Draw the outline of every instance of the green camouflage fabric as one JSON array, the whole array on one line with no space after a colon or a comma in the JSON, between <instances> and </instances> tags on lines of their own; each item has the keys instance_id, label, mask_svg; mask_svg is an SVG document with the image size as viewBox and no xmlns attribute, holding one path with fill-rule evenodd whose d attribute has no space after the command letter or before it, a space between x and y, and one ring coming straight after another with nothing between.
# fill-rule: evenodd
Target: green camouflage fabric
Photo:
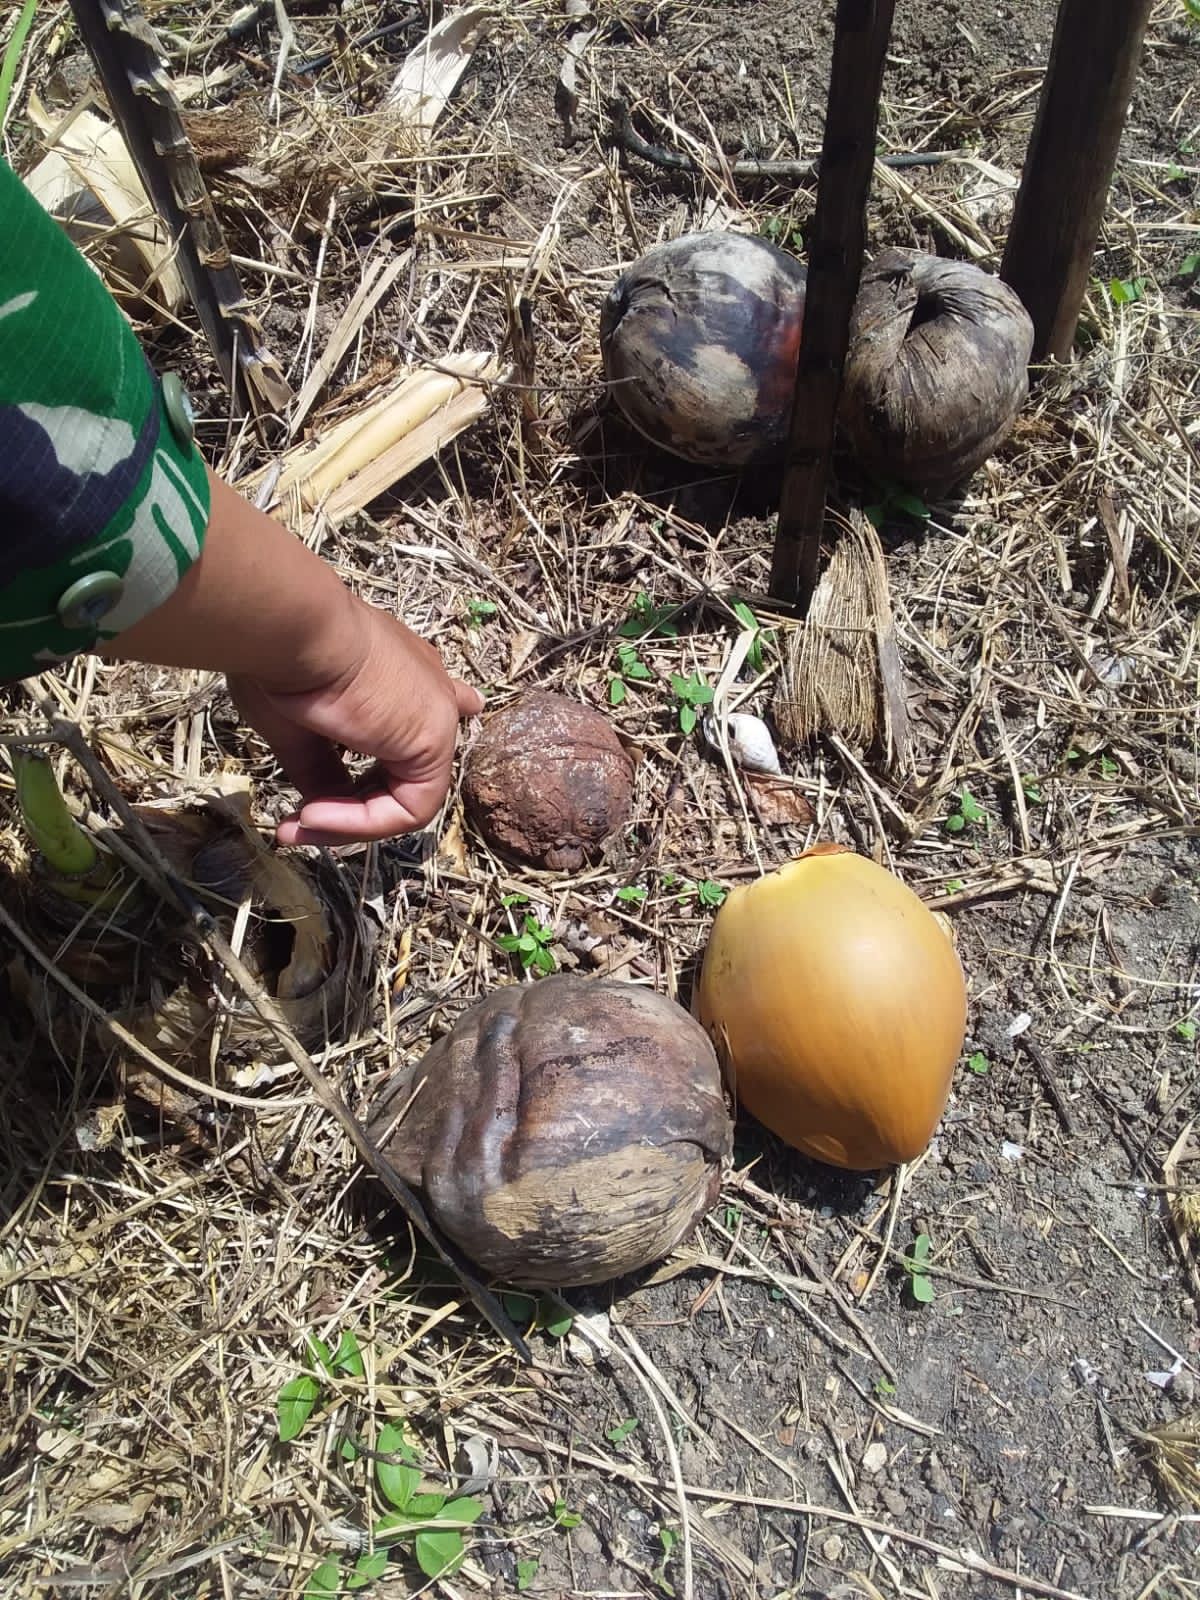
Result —
<instances>
[{"instance_id":1,"label":"green camouflage fabric","mask_svg":"<svg viewBox=\"0 0 1200 1600\"><path fill-rule=\"evenodd\" d=\"M0 159L0 681L25 677L121 633L167 599L200 553L209 512L209 488L204 466L187 427L173 426L161 389L129 325L99 277L7 165ZM106 592L81 606L59 606L75 585L95 573L112 575L92 585Z\"/></svg>"}]
</instances>

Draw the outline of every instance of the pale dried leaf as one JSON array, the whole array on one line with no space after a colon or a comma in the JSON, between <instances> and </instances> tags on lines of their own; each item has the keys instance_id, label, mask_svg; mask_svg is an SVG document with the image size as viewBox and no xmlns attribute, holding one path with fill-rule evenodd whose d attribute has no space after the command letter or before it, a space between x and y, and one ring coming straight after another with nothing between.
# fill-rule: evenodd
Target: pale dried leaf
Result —
<instances>
[{"instance_id":1,"label":"pale dried leaf","mask_svg":"<svg viewBox=\"0 0 1200 1600\"><path fill-rule=\"evenodd\" d=\"M383 100L385 109L424 140L428 139L447 102L470 63L473 53L487 31L491 14L486 6L475 6L448 16L433 28L422 42L406 59Z\"/></svg>"}]
</instances>

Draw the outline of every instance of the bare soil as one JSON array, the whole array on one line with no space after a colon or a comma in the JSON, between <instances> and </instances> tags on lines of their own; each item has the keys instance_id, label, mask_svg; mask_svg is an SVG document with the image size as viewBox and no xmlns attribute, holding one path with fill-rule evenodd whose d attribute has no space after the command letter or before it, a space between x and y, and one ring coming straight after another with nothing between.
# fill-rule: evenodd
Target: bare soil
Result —
<instances>
[{"instance_id":1,"label":"bare soil","mask_svg":"<svg viewBox=\"0 0 1200 1600\"><path fill-rule=\"evenodd\" d=\"M654 677L610 713L640 757L633 822L602 865L576 874L526 874L484 851L452 798L433 835L343 861L380 923L376 1019L329 1063L357 1107L476 996L521 974L497 946L518 892L557 930L557 962L650 982L686 1002L712 912L696 885L731 886L827 837L875 855L950 916L971 987L970 1033L945 1120L927 1153L903 1173L859 1178L810 1163L743 1118L721 1206L664 1269L567 1299L579 1320L566 1337L534 1332L535 1366L521 1369L356 1172L349 1149L292 1076L262 1090L262 1110L198 1102L211 1142L197 1151L130 1097L99 1150L80 1148L76 1125L113 1095L100 1046L49 1053L12 994L0 1115L8 1128L0 1264L6 1362L0 1396L0 1573L6 1595L299 1596L331 1552L349 1569L373 1510L370 1465L342 1458L341 1441L404 1415L431 1475L461 1470L460 1447L480 1441L486 1510L444 1595L672 1596L690 1594L716 1597L1041 1596L1175 1600L1198 1595L1200 1483L1166 1472L1154 1428L1197 1429L1199 1256L1178 1202L1198 1181L1200 953L1197 709L1200 699L1200 274L1181 267L1200 239L1200 28L1175 0L1156 7L1074 362L1043 377L1005 448L958 495L919 521L888 507L883 532L913 724L914 771L902 781L834 738L784 757L817 814L814 826L749 824L741 785L674 718L670 673L720 674L737 630L727 599L764 592L777 485L707 473L651 451L604 408L596 336L599 303L618 267L660 238L701 226L751 227L798 249L814 201L811 186L731 183L721 156L812 157L819 143L834 7L777 0L597 5L569 126L556 87L567 35L582 26L540 0L501 13L440 125L429 161L398 169L386 194L274 175L260 146L213 173L214 195L238 252L295 274L245 274L280 358L298 363L317 270L315 351L353 291L379 228L419 197L412 270L328 392L409 356L500 344L513 298L528 300L542 388L534 418L509 394L449 452L321 546L353 583L418 626L499 704L536 685L607 705L619 627L640 593L677 614L637 644ZM900 3L879 128L885 152L959 151L961 158L880 177L870 208L871 242L975 256L995 269L1050 42L1053 6ZM75 667L61 688L134 798L162 797L233 766L253 773L263 818L285 803L267 752L238 727L219 682L196 675ZM352 1328L367 1353L367 1377L331 1385L297 1441L276 1440L276 1392L303 1365L304 1335ZM232 68L210 104L262 105L279 41L269 25L230 45L194 6L153 7L173 36L213 36L203 69ZM234 477L267 459L250 434L232 436L207 354L191 334L145 330L157 359L188 369L206 444ZM287 83L289 108L322 91L343 117L372 106L419 30ZM606 102L618 93L649 140L705 159L704 174L673 174L610 149ZM745 707L767 714L790 625L765 609L767 673L744 673ZM916 1303L905 1258L920 1234L931 1240L932 1301ZM332 48L333 17L297 11L298 55ZM425 1580L403 1557L365 1593L407 1595ZM846 463L840 492L848 505L879 499ZM70 44L55 71L85 83L88 68ZM354 31L400 15L384 6L354 12ZM17 157L35 149L17 118Z\"/></svg>"}]
</instances>

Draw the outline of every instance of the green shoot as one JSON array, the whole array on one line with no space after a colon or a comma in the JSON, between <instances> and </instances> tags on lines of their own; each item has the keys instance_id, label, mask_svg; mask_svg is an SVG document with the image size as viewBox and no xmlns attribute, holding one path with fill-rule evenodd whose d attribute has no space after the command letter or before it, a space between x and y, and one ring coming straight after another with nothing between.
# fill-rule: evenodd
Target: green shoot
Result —
<instances>
[{"instance_id":1,"label":"green shoot","mask_svg":"<svg viewBox=\"0 0 1200 1600\"><path fill-rule=\"evenodd\" d=\"M631 645L624 645L617 648L617 663L610 677L608 687L608 698L610 706L619 706L625 701L630 684L650 680L653 675L650 668L640 658L635 647Z\"/></svg>"},{"instance_id":2,"label":"green shoot","mask_svg":"<svg viewBox=\"0 0 1200 1600\"><path fill-rule=\"evenodd\" d=\"M569 1531L579 1526L582 1520L580 1514L570 1510L564 1500L560 1498L555 1500L553 1508L554 1527Z\"/></svg>"},{"instance_id":3,"label":"green shoot","mask_svg":"<svg viewBox=\"0 0 1200 1600\"><path fill-rule=\"evenodd\" d=\"M467 618L468 626L472 628L478 628L488 619L492 617L497 613L498 607L497 603L489 600L477 598L472 598L467 601Z\"/></svg>"},{"instance_id":4,"label":"green shoot","mask_svg":"<svg viewBox=\"0 0 1200 1600\"><path fill-rule=\"evenodd\" d=\"M1192 1018L1186 1018L1177 1022L1174 1027L1174 1032L1179 1039L1187 1043L1193 1042L1197 1036L1197 1024Z\"/></svg>"},{"instance_id":5,"label":"green shoot","mask_svg":"<svg viewBox=\"0 0 1200 1600\"><path fill-rule=\"evenodd\" d=\"M958 833L969 827L977 826L986 822L986 813L967 788L963 788L957 798L957 808L948 815L944 822L944 827L947 832Z\"/></svg>"},{"instance_id":6,"label":"green shoot","mask_svg":"<svg viewBox=\"0 0 1200 1600\"><path fill-rule=\"evenodd\" d=\"M0 134L4 131L8 117L9 103L21 56L36 13L38 0L26 0L10 36L0 67Z\"/></svg>"},{"instance_id":7,"label":"green shoot","mask_svg":"<svg viewBox=\"0 0 1200 1600\"><path fill-rule=\"evenodd\" d=\"M987 1076L990 1071L990 1060L984 1052L976 1051L968 1059L967 1064L968 1070L979 1076Z\"/></svg>"},{"instance_id":8,"label":"green shoot","mask_svg":"<svg viewBox=\"0 0 1200 1600\"><path fill-rule=\"evenodd\" d=\"M498 946L507 953L516 954L524 971L533 969L543 974L550 974L556 971L557 964L551 948L556 936L554 928L542 923L532 914L524 916L522 932L499 935L497 939Z\"/></svg>"},{"instance_id":9,"label":"green shoot","mask_svg":"<svg viewBox=\"0 0 1200 1600\"><path fill-rule=\"evenodd\" d=\"M650 597L644 590L635 597L626 620L617 630L619 636L624 638L639 639L654 635L670 638L678 636L679 628L672 618L679 608L671 606L656 607Z\"/></svg>"},{"instance_id":10,"label":"green shoot","mask_svg":"<svg viewBox=\"0 0 1200 1600\"><path fill-rule=\"evenodd\" d=\"M516 1563L516 1585L518 1592L525 1592L530 1588L537 1574L539 1567L539 1560L535 1557L519 1558Z\"/></svg>"},{"instance_id":11,"label":"green shoot","mask_svg":"<svg viewBox=\"0 0 1200 1600\"><path fill-rule=\"evenodd\" d=\"M1110 279L1108 285L1108 291L1114 305L1118 306L1136 303L1143 300L1147 281L1144 277L1130 279Z\"/></svg>"},{"instance_id":12,"label":"green shoot","mask_svg":"<svg viewBox=\"0 0 1200 1600\"><path fill-rule=\"evenodd\" d=\"M648 890L642 886L634 885L628 885L623 887L616 892L616 899L620 902L635 905L642 905L648 897Z\"/></svg>"},{"instance_id":13,"label":"green shoot","mask_svg":"<svg viewBox=\"0 0 1200 1600\"><path fill-rule=\"evenodd\" d=\"M606 1440L615 1445L622 1445L640 1425L640 1419L632 1417L624 1420L606 1431Z\"/></svg>"},{"instance_id":14,"label":"green shoot","mask_svg":"<svg viewBox=\"0 0 1200 1600\"><path fill-rule=\"evenodd\" d=\"M680 729L686 735L690 735L697 725L701 709L713 702L714 690L697 670L686 678L679 674L671 674L671 685L676 703Z\"/></svg>"},{"instance_id":15,"label":"green shoot","mask_svg":"<svg viewBox=\"0 0 1200 1600\"><path fill-rule=\"evenodd\" d=\"M885 480L879 484L880 494L879 501L864 508L864 513L877 529L899 515L920 523L927 522L931 514L928 504L916 494L893 482Z\"/></svg>"},{"instance_id":16,"label":"green shoot","mask_svg":"<svg viewBox=\"0 0 1200 1600\"><path fill-rule=\"evenodd\" d=\"M731 608L743 627L753 631L753 640L749 648L746 659L747 663L755 673L763 671L764 660L762 628L751 608L742 600L732 602Z\"/></svg>"},{"instance_id":17,"label":"green shoot","mask_svg":"<svg viewBox=\"0 0 1200 1600\"><path fill-rule=\"evenodd\" d=\"M934 1288L929 1271L929 1261L931 1250L931 1240L929 1235L923 1233L916 1235L911 1254L902 1258L904 1269L908 1276L907 1288L913 1302L917 1304L930 1304L934 1299Z\"/></svg>"},{"instance_id":18,"label":"green shoot","mask_svg":"<svg viewBox=\"0 0 1200 1600\"><path fill-rule=\"evenodd\" d=\"M515 1324L527 1326L530 1331L544 1331L554 1338L565 1338L573 1326L573 1314L559 1305L554 1296L546 1295L538 1297L519 1291L511 1291L503 1294L502 1301L505 1310Z\"/></svg>"}]
</instances>

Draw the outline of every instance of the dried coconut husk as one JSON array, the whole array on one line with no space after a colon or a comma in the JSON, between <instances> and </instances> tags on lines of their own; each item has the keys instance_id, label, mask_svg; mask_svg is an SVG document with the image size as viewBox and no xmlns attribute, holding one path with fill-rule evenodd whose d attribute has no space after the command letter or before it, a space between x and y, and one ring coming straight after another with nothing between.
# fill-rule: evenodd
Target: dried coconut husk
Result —
<instances>
[{"instance_id":1,"label":"dried coconut husk","mask_svg":"<svg viewBox=\"0 0 1200 1600\"><path fill-rule=\"evenodd\" d=\"M975 471L1006 437L1026 397L1034 328L1017 295L997 278L972 265L902 250L887 250L865 269L853 316L839 412L841 425L859 460L871 472L929 495L940 494Z\"/></svg>"},{"instance_id":2,"label":"dried coconut husk","mask_svg":"<svg viewBox=\"0 0 1200 1600\"><path fill-rule=\"evenodd\" d=\"M839 532L835 549L817 587L806 619L788 633L786 659L772 711L781 737L794 748L823 731L832 731L862 750L879 749L886 765L903 768L908 758L908 723L905 682L895 638L886 566L878 534L866 517L854 510L848 520L838 518Z\"/></svg>"},{"instance_id":3,"label":"dried coconut husk","mask_svg":"<svg viewBox=\"0 0 1200 1600\"><path fill-rule=\"evenodd\" d=\"M231 937L249 971L273 997L304 1047L313 1051L345 1035L361 1022L369 992L367 967L374 936L372 925L359 914L356 895L336 862L322 856L313 859L273 852L247 820L249 796L217 797L205 809L137 809L174 873L201 892L227 937ZM185 940L176 914L127 869L101 904L90 906L68 897L32 857L14 859L5 895L55 968L92 995L106 1013L167 1062L208 1081L248 1082L288 1059L275 1037L236 989ZM11 988L58 1051L68 1055L86 1047L90 1031L104 1050L113 1042L101 1023L80 1011L35 961L17 955L7 969ZM137 1062L136 1081L144 1099L147 1080L145 1062ZM118 1058L118 1076L125 1077L132 1063Z\"/></svg>"}]
</instances>

